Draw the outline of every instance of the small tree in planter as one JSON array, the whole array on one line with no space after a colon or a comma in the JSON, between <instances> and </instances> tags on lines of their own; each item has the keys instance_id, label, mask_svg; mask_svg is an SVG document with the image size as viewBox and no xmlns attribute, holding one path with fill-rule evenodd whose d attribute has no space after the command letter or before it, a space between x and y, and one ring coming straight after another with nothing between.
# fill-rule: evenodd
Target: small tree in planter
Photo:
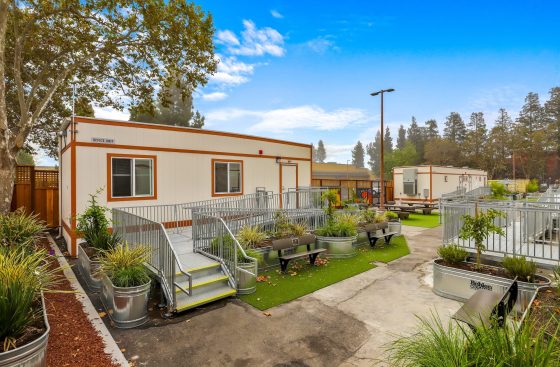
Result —
<instances>
[{"instance_id":1,"label":"small tree in planter","mask_svg":"<svg viewBox=\"0 0 560 367\"><path fill-rule=\"evenodd\" d=\"M147 319L147 309L151 279L149 275L149 271L144 264L148 261L150 252L149 247L141 246L131 247L126 243L107 250L103 250L100 259L99 271L103 275L101 299L111 319L117 327L127 328L142 325ZM122 307L126 304L130 307Z\"/></svg>"},{"instance_id":2,"label":"small tree in planter","mask_svg":"<svg viewBox=\"0 0 560 367\"><path fill-rule=\"evenodd\" d=\"M321 197L323 201L327 201L327 206L325 209L325 211L327 215L328 221L332 221L333 219L335 206L338 200L338 195L337 191L333 189L329 189L323 193Z\"/></svg>"},{"instance_id":3,"label":"small tree in planter","mask_svg":"<svg viewBox=\"0 0 560 367\"><path fill-rule=\"evenodd\" d=\"M475 207L475 216L467 215L463 216L464 223L461 229L459 236L461 239L466 240L472 239L474 241L477 252L476 259L476 266L479 270L481 266L481 254L485 249L484 242L490 234L497 234L503 237L504 233L502 228L494 224L494 219L504 217L503 213L490 208L485 212L480 212L477 204Z\"/></svg>"}]
</instances>

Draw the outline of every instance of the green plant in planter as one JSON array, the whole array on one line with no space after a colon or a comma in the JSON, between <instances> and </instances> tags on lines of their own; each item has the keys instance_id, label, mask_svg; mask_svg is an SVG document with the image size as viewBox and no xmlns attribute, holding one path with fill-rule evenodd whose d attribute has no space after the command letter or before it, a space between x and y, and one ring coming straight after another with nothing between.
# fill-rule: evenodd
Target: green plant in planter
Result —
<instances>
[{"instance_id":1,"label":"green plant in planter","mask_svg":"<svg viewBox=\"0 0 560 367\"><path fill-rule=\"evenodd\" d=\"M527 183L526 188L526 192L529 193L534 193L538 191L539 189L539 183L537 179L532 179Z\"/></svg>"},{"instance_id":2,"label":"green plant in planter","mask_svg":"<svg viewBox=\"0 0 560 367\"><path fill-rule=\"evenodd\" d=\"M120 242L120 238L117 233L109 233L109 222L106 217L106 213L110 210L107 208L99 205L97 198L103 189L98 189L95 194L90 194L89 204L87 209L77 218L77 230L82 234L88 245L98 250L107 250L113 248L116 244Z\"/></svg>"},{"instance_id":3,"label":"green plant in planter","mask_svg":"<svg viewBox=\"0 0 560 367\"><path fill-rule=\"evenodd\" d=\"M150 281L149 271L144 264L149 260L150 249L146 246L138 246L131 248L127 242L107 250L102 250L102 255L100 259L100 266L99 270L107 276L116 287L134 287L144 285Z\"/></svg>"},{"instance_id":4,"label":"green plant in planter","mask_svg":"<svg viewBox=\"0 0 560 367\"><path fill-rule=\"evenodd\" d=\"M377 219L378 215L375 210L364 210L360 211L360 221L364 223L377 223Z\"/></svg>"},{"instance_id":5,"label":"green plant in planter","mask_svg":"<svg viewBox=\"0 0 560 367\"><path fill-rule=\"evenodd\" d=\"M291 232L292 235L295 236L300 237L306 234L308 229L307 225L304 223L292 223L290 228Z\"/></svg>"},{"instance_id":6,"label":"green plant in planter","mask_svg":"<svg viewBox=\"0 0 560 367\"><path fill-rule=\"evenodd\" d=\"M377 213L374 220L375 223L380 223L387 222L389 219L386 213L387 212L382 212L384 213Z\"/></svg>"},{"instance_id":7,"label":"green plant in planter","mask_svg":"<svg viewBox=\"0 0 560 367\"><path fill-rule=\"evenodd\" d=\"M236 244L234 238L228 234L224 236L220 236L213 238L210 244L210 249L211 253L216 255L221 254L225 258L233 258L236 250ZM244 248L245 253L250 257L256 258L258 261L262 261L262 257L260 253L255 250L251 248ZM236 255L238 262L244 262L245 259L241 251L237 251Z\"/></svg>"},{"instance_id":8,"label":"green plant in planter","mask_svg":"<svg viewBox=\"0 0 560 367\"><path fill-rule=\"evenodd\" d=\"M384 214L388 221L395 221L399 218L397 213L387 210Z\"/></svg>"},{"instance_id":9,"label":"green plant in planter","mask_svg":"<svg viewBox=\"0 0 560 367\"><path fill-rule=\"evenodd\" d=\"M506 256L503 261L502 266L505 268L509 275L513 277L517 276L520 281L529 282L534 282L537 268L536 263L532 261L528 261L524 256L516 257L510 257Z\"/></svg>"},{"instance_id":10,"label":"green plant in planter","mask_svg":"<svg viewBox=\"0 0 560 367\"><path fill-rule=\"evenodd\" d=\"M291 231L291 227L292 225L288 217L284 211L279 210L275 213L274 218L274 223L273 236L278 238L283 237L290 235Z\"/></svg>"},{"instance_id":11,"label":"green plant in planter","mask_svg":"<svg viewBox=\"0 0 560 367\"><path fill-rule=\"evenodd\" d=\"M509 193L507 189L504 184L497 182L491 182L490 185L491 194L491 198L496 199L502 199Z\"/></svg>"},{"instance_id":12,"label":"green plant in planter","mask_svg":"<svg viewBox=\"0 0 560 367\"><path fill-rule=\"evenodd\" d=\"M40 296L42 291L48 290L58 282L56 275L58 268L49 269L49 265L45 260L49 257L44 249L29 253L22 251L0 251L0 353L19 347L16 343L17 338L23 334L29 326L42 317Z\"/></svg>"},{"instance_id":13,"label":"green plant in planter","mask_svg":"<svg viewBox=\"0 0 560 367\"><path fill-rule=\"evenodd\" d=\"M357 233L358 218L354 215L346 213L336 215L334 219L330 221L327 221L326 225L316 230L315 233L320 236L327 237L354 237Z\"/></svg>"},{"instance_id":14,"label":"green plant in planter","mask_svg":"<svg viewBox=\"0 0 560 367\"><path fill-rule=\"evenodd\" d=\"M261 242L266 239L266 234L262 232L258 226L243 226L237 234L237 238L240 244L245 248L253 248Z\"/></svg>"},{"instance_id":15,"label":"green plant in planter","mask_svg":"<svg viewBox=\"0 0 560 367\"><path fill-rule=\"evenodd\" d=\"M327 208L325 208L325 211L329 220L332 220L333 218L335 206L338 200L338 194L337 190L333 189L330 189L322 193L321 197L323 201L327 201Z\"/></svg>"},{"instance_id":16,"label":"green plant in planter","mask_svg":"<svg viewBox=\"0 0 560 367\"><path fill-rule=\"evenodd\" d=\"M43 222L39 220L38 215L26 214L23 208L21 208L13 212L5 214L0 214L0 249L9 251L17 249L20 249L28 253L34 252L34 248L42 233L46 228Z\"/></svg>"},{"instance_id":17,"label":"green plant in planter","mask_svg":"<svg viewBox=\"0 0 560 367\"><path fill-rule=\"evenodd\" d=\"M484 242L490 234L497 234L503 237L504 233L502 228L494 224L494 219L501 217L504 217L504 213L493 209L489 209L485 212L480 211L477 204L475 207L475 216L467 215L463 216L464 223L460 231L459 237L464 240L472 239L474 241L477 252L476 263L477 268L480 268L482 251L485 250Z\"/></svg>"},{"instance_id":18,"label":"green plant in planter","mask_svg":"<svg viewBox=\"0 0 560 367\"><path fill-rule=\"evenodd\" d=\"M452 264L456 264L461 262L465 260L468 255L467 251L455 244L451 244L453 245L440 246L437 251L438 255L442 258L445 263Z\"/></svg>"}]
</instances>

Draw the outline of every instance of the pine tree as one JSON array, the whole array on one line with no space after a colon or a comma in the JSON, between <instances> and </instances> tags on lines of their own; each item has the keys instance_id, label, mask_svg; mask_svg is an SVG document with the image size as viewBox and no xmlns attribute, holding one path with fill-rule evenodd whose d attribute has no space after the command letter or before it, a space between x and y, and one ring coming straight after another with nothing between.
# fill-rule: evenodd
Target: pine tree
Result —
<instances>
[{"instance_id":1,"label":"pine tree","mask_svg":"<svg viewBox=\"0 0 560 367\"><path fill-rule=\"evenodd\" d=\"M366 147L366 150L369 157L368 164L372 172L375 176L379 176L380 172L380 162L379 157L380 159L381 143L381 134L378 129L374 142L368 143Z\"/></svg>"},{"instance_id":2,"label":"pine tree","mask_svg":"<svg viewBox=\"0 0 560 367\"><path fill-rule=\"evenodd\" d=\"M386 131L385 132L383 145L384 147L384 153L387 154L391 153L393 150L393 141L391 136L389 127L386 127Z\"/></svg>"},{"instance_id":3,"label":"pine tree","mask_svg":"<svg viewBox=\"0 0 560 367\"><path fill-rule=\"evenodd\" d=\"M403 125L400 125L398 132L397 145L397 149L402 149L405 147L406 141L406 131Z\"/></svg>"},{"instance_id":4,"label":"pine tree","mask_svg":"<svg viewBox=\"0 0 560 367\"><path fill-rule=\"evenodd\" d=\"M465 158L468 165L474 168L486 169L486 163L483 154L483 150L486 145L487 131L484 117L482 112L475 112L471 114L469 122L467 126L467 131L466 138L462 146L463 150L463 155Z\"/></svg>"},{"instance_id":5,"label":"pine tree","mask_svg":"<svg viewBox=\"0 0 560 367\"><path fill-rule=\"evenodd\" d=\"M551 148L555 150L560 154L560 87L553 87L549 92L550 96L549 100L545 102L544 109L546 121L548 125L549 136L551 140Z\"/></svg>"},{"instance_id":6,"label":"pine tree","mask_svg":"<svg viewBox=\"0 0 560 367\"><path fill-rule=\"evenodd\" d=\"M365 153L364 148L361 142L359 140L352 151L352 164L356 167L363 168L364 166L364 157Z\"/></svg>"},{"instance_id":7,"label":"pine tree","mask_svg":"<svg viewBox=\"0 0 560 367\"><path fill-rule=\"evenodd\" d=\"M318 163L316 162L318 162L317 157L317 150L314 145L313 143L312 146L312 162Z\"/></svg>"},{"instance_id":8,"label":"pine tree","mask_svg":"<svg viewBox=\"0 0 560 367\"><path fill-rule=\"evenodd\" d=\"M425 140L428 141L430 140L439 138L439 132L437 122L435 119L431 119L425 122L425 131L424 129L425 135Z\"/></svg>"},{"instance_id":9,"label":"pine tree","mask_svg":"<svg viewBox=\"0 0 560 367\"><path fill-rule=\"evenodd\" d=\"M407 141L411 142L413 145L417 154L418 160L419 161L414 163L416 164L420 163L424 155L424 133L423 128L419 127L417 123L416 119L413 115L410 127L408 129L407 134L408 138Z\"/></svg>"},{"instance_id":10,"label":"pine tree","mask_svg":"<svg viewBox=\"0 0 560 367\"><path fill-rule=\"evenodd\" d=\"M316 155L318 164L319 163L324 163L327 155L326 152L326 150L324 144L322 140L319 140L317 150L317 155Z\"/></svg>"},{"instance_id":11,"label":"pine tree","mask_svg":"<svg viewBox=\"0 0 560 367\"><path fill-rule=\"evenodd\" d=\"M519 155L520 163L521 168L526 178L542 178L544 173L547 144L549 140L547 135L544 110L540 103L538 94L530 92L525 99L525 103L516 121L515 132L515 143L514 147L516 155Z\"/></svg>"},{"instance_id":12,"label":"pine tree","mask_svg":"<svg viewBox=\"0 0 560 367\"><path fill-rule=\"evenodd\" d=\"M79 97L78 99L77 97L74 107L74 112L76 116L93 117L95 117L93 108L90 101L85 97Z\"/></svg>"},{"instance_id":13,"label":"pine tree","mask_svg":"<svg viewBox=\"0 0 560 367\"><path fill-rule=\"evenodd\" d=\"M451 112L451 113L447 118L445 124L444 133L443 137L448 140L456 144L460 145L464 142L466 135L466 129L465 124L459 113L455 112Z\"/></svg>"},{"instance_id":14,"label":"pine tree","mask_svg":"<svg viewBox=\"0 0 560 367\"><path fill-rule=\"evenodd\" d=\"M513 123L511 118L505 109L501 108L495 123L488 136L487 143L485 146L485 155L488 163L487 167L490 177L495 178L511 177L511 165L507 158L512 156L512 127Z\"/></svg>"}]
</instances>

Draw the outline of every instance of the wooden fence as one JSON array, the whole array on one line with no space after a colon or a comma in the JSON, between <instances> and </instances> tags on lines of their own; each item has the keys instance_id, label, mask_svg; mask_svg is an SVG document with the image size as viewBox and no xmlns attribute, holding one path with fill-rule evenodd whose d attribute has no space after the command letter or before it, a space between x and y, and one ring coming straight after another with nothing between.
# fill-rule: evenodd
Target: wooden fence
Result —
<instances>
[{"instance_id":1,"label":"wooden fence","mask_svg":"<svg viewBox=\"0 0 560 367\"><path fill-rule=\"evenodd\" d=\"M16 177L11 206L12 211L23 206L27 212L38 214L40 219L44 221L49 228L56 227L59 225L59 195L58 170L54 169L36 168L33 166L17 166L16 171Z\"/></svg>"}]
</instances>

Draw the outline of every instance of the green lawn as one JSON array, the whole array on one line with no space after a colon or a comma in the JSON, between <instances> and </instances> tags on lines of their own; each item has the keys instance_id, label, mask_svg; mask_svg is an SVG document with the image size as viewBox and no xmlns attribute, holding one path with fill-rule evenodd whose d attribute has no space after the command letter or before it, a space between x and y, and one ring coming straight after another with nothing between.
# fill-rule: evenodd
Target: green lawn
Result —
<instances>
[{"instance_id":1,"label":"green lawn","mask_svg":"<svg viewBox=\"0 0 560 367\"><path fill-rule=\"evenodd\" d=\"M409 249L404 236L393 237L390 245L372 249L368 246L358 249L358 253L355 257L347 259L330 259L323 264L311 267L305 260L291 261L285 274L280 273L279 269L275 269L258 273L267 280L257 282L257 290L253 294L239 296L242 300L261 310L267 309L300 297L368 270L375 267L371 262L388 262L409 254Z\"/></svg>"},{"instance_id":2,"label":"green lawn","mask_svg":"<svg viewBox=\"0 0 560 367\"><path fill-rule=\"evenodd\" d=\"M439 220L439 213L432 213L428 215L421 214L415 213L411 213L408 219L400 220L403 225L420 227L431 228L436 227L440 225Z\"/></svg>"}]
</instances>

